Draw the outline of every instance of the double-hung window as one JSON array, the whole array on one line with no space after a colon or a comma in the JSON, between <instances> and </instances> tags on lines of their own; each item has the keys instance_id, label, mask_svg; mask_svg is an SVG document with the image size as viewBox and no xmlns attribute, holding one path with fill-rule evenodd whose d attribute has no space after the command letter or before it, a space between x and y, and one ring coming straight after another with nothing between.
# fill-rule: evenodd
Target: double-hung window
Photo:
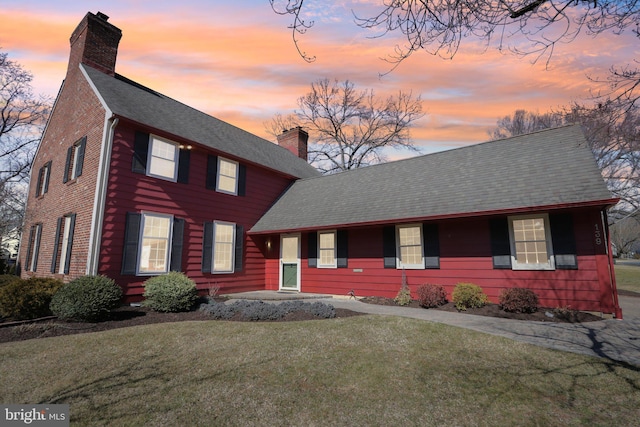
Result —
<instances>
[{"instance_id":1,"label":"double-hung window","mask_svg":"<svg viewBox=\"0 0 640 427\"><path fill-rule=\"evenodd\" d=\"M336 245L336 231L318 232L318 268L337 268Z\"/></svg>"},{"instance_id":2,"label":"double-hung window","mask_svg":"<svg viewBox=\"0 0 640 427\"><path fill-rule=\"evenodd\" d=\"M138 274L155 274L168 272L170 255L172 227L173 227L173 217L170 215L143 213L141 218L140 235L140 241L138 261Z\"/></svg>"},{"instance_id":3,"label":"double-hung window","mask_svg":"<svg viewBox=\"0 0 640 427\"><path fill-rule=\"evenodd\" d=\"M234 259L235 237L235 224L231 223L218 222L216 221L213 226L213 231L214 235L213 240L213 273L230 273L234 271Z\"/></svg>"},{"instance_id":4,"label":"double-hung window","mask_svg":"<svg viewBox=\"0 0 640 427\"><path fill-rule=\"evenodd\" d=\"M43 196L48 190L52 162L49 161L39 169L38 178L36 185L36 197Z\"/></svg>"},{"instance_id":5,"label":"double-hung window","mask_svg":"<svg viewBox=\"0 0 640 427\"><path fill-rule=\"evenodd\" d=\"M68 214L58 219L53 251L51 270L52 273L65 274L69 273L71 257L71 252L73 244L73 238L76 214Z\"/></svg>"},{"instance_id":6,"label":"double-hung window","mask_svg":"<svg viewBox=\"0 0 640 427\"><path fill-rule=\"evenodd\" d=\"M77 178L82 175L84 157L86 145L86 137L85 136L68 148L67 153L63 182L65 183Z\"/></svg>"},{"instance_id":7,"label":"double-hung window","mask_svg":"<svg viewBox=\"0 0 640 427\"><path fill-rule=\"evenodd\" d=\"M216 189L221 192L236 195L238 191L238 169L239 171L238 163L218 156L218 172Z\"/></svg>"},{"instance_id":8,"label":"double-hung window","mask_svg":"<svg viewBox=\"0 0 640 427\"><path fill-rule=\"evenodd\" d=\"M31 226L30 230L28 243L26 263L27 271L35 272L37 269L37 265L39 249L42 231L42 224L38 223Z\"/></svg>"},{"instance_id":9,"label":"double-hung window","mask_svg":"<svg viewBox=\"0 0 640 427\"><path fill-rule=\"evenodd\" d=\"M147 167L147 174L151 176L167 179L173 181L177 181L179 147L178 145L169 141L152 135L149 145L149 159Z\"/></svg>"},{"instance_id":10,"label":"double-hung window","mask_svg":"<svg viewBox=\"0 0 640 427\"><path fill-rule=\"evenodd\" d=\"M549 270L555 268L550 232L549 219L547 214L537 214L539 215L516 216L508 218L509 224L509 233L511 248L511 260L513 269L526 270Z\"/></svg>"},{"instance_id":11,"label":"double-hung window","mask_svg":"<svg viewBox=\"0 0 640 427\"><path fill-rule=\"evenodd\" d=\"M414 269L422 269L425 267L423 253L423 249L422 228L420 224L414 224L412 225L407 225L397 226L397 268Z\"/></svg>"}]
</instances>

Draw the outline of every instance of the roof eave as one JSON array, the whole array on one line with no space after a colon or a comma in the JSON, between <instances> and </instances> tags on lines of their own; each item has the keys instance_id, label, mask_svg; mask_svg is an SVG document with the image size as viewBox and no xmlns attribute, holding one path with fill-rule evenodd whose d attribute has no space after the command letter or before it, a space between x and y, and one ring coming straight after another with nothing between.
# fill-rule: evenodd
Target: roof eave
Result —
<instances>
[{"instance_id":1,"label":"roof eave","mask_svg":"<svg viewBox=\"0 0 640 427\"><path fill-rule=\"evenodd\" d=\"M597 207L604 208L612 206L619 202L620 198L609 198L607 199L557 204L532 206L471 212L443 214L427 216L402 218L393 218L381 220L334 224L317 226L308 226L295 228L275 229L259 231L248 230L248 234L256 236L300 232L346 228L349 227L365 227L385 225L391 223L395 224L453 219L460 219L474 217L482 217L502 215L513 215L536 211L546 211L592 207Z\"/></svg>"}]
</instances>

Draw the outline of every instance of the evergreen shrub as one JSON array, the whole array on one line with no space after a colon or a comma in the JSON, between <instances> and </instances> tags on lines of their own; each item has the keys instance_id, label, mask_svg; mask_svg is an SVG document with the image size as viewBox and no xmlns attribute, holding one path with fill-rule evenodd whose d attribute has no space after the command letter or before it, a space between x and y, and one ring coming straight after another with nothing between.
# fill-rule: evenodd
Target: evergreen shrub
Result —
<instances>
[{"instance_id":1,"label":"evergreen shrub","mask_svg":"<svg viewBox=\"0 0 640 427\"><path fill-rule=\"evenodd\" d=\"M84 322L93 322L102 320L106 318L110 312L110 310L119 306L122 295L122 289L111 279L105 276L84 276L77 278L62 286L52 298L50 307L53 314L64 320L72 320Z\"/></svg>"},{"instance_id":2,"label":"evergreen shrub","mask_svg":"<svg viewBox=\"0 0 640 427\"><path fill-rule=\"evenodd\" d=\"M144 286L144 300L143 305L148 307L155 311L164 312L173 312L188 311L192 309L195 304L198 297L195 282L180 272L170 272L164 275L153 277L145 281Z\"/></svg>"}]
</instances>

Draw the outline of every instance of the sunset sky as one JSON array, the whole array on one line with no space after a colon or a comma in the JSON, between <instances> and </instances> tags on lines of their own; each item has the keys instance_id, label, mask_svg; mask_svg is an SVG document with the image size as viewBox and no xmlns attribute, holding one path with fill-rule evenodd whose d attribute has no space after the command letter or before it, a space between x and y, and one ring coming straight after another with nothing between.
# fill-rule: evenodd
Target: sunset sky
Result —
<instances>
[{"instance_id":1,"label":"sunset sky","mask_svg":"<svg viewBox=\"0 0 640 427\"><path fill-rule=\"evenodd\" d=\"M363 15L371 14L382 0L306 1L307 11L316 24L301 40L301 48L318 59L311 64L302 60L291 41L290 18L274 14L267 0L222 1L200 0L165 1L127 0L69 2L65 1L3 0L0 6L0 49L34 75L33 85L35 93L55 97L64 77L69 53L69 36L88 11L105 13L123 33L119 47L116 72L193 107L268 139L264 124L277 113L288 114L296 108L296 99L308 91L311 82L324 78L353 81L359 89L370 88L383 97L401 89L422 97L425 116L412 131L413 140L427 153L488 140L487 131L495 126L496 120L520 108L543 112L572 102L587 100L599 86L587 78L605 78L610 66L630 64L638 55L638 39L628 32L620 36L610 34L594 38L583 34L572 43L557 46L548 66L544 59L532 65L532 57L522 58L498 51L496 44L485 50L479 43L467 39L453 60L447 60L422 52L416 53L391 73L381 77L391 66L380 59L391 53L396 42L392 37L372 39L353 23L353 10ZM396 153L391 157L403 157L408 153Z\"/></svg>"}]
</instances>

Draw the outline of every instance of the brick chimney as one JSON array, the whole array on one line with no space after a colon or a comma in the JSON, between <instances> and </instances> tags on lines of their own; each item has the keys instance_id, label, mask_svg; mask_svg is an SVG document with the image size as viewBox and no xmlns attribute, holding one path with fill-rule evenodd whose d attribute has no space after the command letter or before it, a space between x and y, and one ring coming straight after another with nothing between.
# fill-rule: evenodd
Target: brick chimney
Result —
<instances>
[{"instance_id":1,"label":"brick chimney","mask_svg":"<svg viewBox=\"0 0 640 427\"><path fill-rule=\"evenodd\" d=\"M278 144L292 152L295 155L307 161L308 151L307 146L309 134L300 127L296 127L285 131L281 134L277 136Z\"/></svg>"},{"instance_id":2,"label":"brick chimney","mask_svg":"<svg viewBox=\"0 0 640 427\"><path fill-rule=\"evenodd\" d=\"M110 17L100 12L95 14L88 12L72 34L70 39L71 49L67 74L78 69L79 64L82 63L97 69L105 73L113 76L115 73L115 66L118 46L122 33L120 29L107 22Z\"/></svg>"}]
</instances>

